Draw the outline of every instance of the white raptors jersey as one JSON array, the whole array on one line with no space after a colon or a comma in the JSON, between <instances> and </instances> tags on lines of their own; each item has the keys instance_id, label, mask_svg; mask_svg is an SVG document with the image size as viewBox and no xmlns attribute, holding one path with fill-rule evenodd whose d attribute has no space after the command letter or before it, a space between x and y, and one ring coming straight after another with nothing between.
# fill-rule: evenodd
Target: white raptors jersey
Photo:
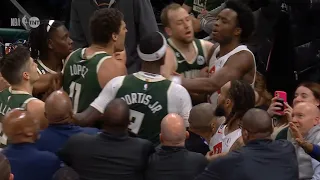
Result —
<instances>
[{"instance_id":1,"label":"white raptors jersey","mask_svg":"<svg viewBox=\"0 0 320 180\"><path fill-rule=\"evenodd\" d=\"M241 130L240 128L232 132L225 136L225 131L226 125L223 125L222 123L217 131L213 137L211 138L209 148L215 152L213 153L221 153L228 152L236 140L242 135Z\"/></svg>"},{"instance_id":2,"label":"white raptors jersey","mask_svg":"<svg viewBox=\"0 0 320 180\"><path fill-rule=\"evenodd\" d=\"M214 52L209 62L209 76L213 74L215 72L220 70L225 64L231 56L241 51L247 51L251 53L253 57L255 67L255 71L256 71L255 58L252 52L244 45L240 45L225 55L221 57L217 58L217 55L220 51L220 46L217 47ZM217 104L217 100L219 92L219 91L212 94L209 100L210 103L214 105L214 108ZM253 87L255 79L255 75L254 74L254 79L252 85Z\"/></svg>"}]
</instances>

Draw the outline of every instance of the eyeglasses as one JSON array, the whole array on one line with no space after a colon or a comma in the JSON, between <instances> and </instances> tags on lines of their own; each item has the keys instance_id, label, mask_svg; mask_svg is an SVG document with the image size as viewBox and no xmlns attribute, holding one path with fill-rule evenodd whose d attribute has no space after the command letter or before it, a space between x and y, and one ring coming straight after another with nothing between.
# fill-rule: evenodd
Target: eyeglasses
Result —
<instances>
[{"instance_id":1,"label":"eyeglasses","mask_svg":"<svg viewBox=\"0 0 320 180\"><path fill-rule=\"evenodd\" d=\"M47 32L49 32L51 28L51 27L55 20L49 20L48 24L46 30L47 28Z\"/></svg>"}]
</instances>

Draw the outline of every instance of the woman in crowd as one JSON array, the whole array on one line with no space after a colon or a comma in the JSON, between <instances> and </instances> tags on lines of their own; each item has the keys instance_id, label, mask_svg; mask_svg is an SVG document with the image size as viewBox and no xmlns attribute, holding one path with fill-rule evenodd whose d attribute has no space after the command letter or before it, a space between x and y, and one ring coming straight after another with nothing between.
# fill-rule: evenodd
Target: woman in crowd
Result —
<instances>
[{"instance_id":1,"label":"woman in crowd","mask_svg":"<svg viewBox=\"0 0 320 180\"><path fill-rule=\"evenodd\" d=\"M271 103L272 96L267 90L265 80L263 76L263 75L258 72L256 74L255 84L254 82L254 88L255 92L256 100L255 104L256 108L261 108L259 109L267 110Z\"/></svg>"},{"instance_id":2,"label":"woman in crowd","mask_svg":"<svg viewBox=\"0 0 320 180\"><path fill-rule=\"evenodd\" d=\"M35 83L33 91L33 95L38 98L44 100L46 96L50 94L54 90L60 88L60 79L61 73L63 66L63 62L72 51L72 45L73 41L70 39L68 30L66 28L63 23L55 20L46 20L41 23L37 28L31 30L29 38L29 43L32 57L38 65L38 73L41 74L40 79Z\"/></svg>"},{"instance_id":3,"label":"woman in crowd","mask_svg":"<svg viewBox=\"0 0 320 180\"><path fill-rule=\"evenodd\" d=\"M275 127L274 132L272 137L276 139L287 139L288 133L288 124L290 120L292 112L292 108L288 103L284 103L285 108L284 110L285 116L281 116L278 112L275 111L282 109L281 108L276 106L282 106L282 104L278 102L276 102L277 98L273 98L270 106L268 110L268 112L273 118L274 125ZM300 102L309 102L319 107L320 103L320 84L312 82L306 82L299 85L295 92L295 97L293 101L293 106Z\"/></svg>"}]
</instances>

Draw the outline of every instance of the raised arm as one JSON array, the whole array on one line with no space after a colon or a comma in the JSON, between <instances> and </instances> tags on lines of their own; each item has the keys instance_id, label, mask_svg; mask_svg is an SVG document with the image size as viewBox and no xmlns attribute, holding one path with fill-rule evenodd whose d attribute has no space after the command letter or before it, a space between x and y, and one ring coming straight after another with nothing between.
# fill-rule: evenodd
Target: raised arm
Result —
<instances>
[{"instance_id":1,"label":"raised arm","mask_svg":"<svg viewBox=\"0 0 320 180\"><path fill-rule=\"evenodd\" d=\"M237 53L229 58L229 59L222 69L216 72L209 78L182 79L181 83L188 91L198 93L213 93L218 90L225 84L229 81L238 79L242 79L245 74L252 70L253 65L254 61L253 57L251 53L246 51L242 51L238 53Z\"/></svg>"}]
</instances>

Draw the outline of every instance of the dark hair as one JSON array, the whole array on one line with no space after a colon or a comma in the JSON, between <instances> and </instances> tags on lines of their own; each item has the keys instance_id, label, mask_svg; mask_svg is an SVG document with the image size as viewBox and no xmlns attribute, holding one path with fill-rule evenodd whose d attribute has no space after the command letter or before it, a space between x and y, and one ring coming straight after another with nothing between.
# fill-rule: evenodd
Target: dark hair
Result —
<instances>
[{"instance_id":1,"label":"dark hair","mask_svg":"<svg viewBox=\"0 0 320 180\"><path fill-rule=\"evenodd\" d=\"M247 41L249 39L253 32L255 27L254 22L254 17L251 9L245 4L239 1L235 0L229 0L226 2L226 6L225 8L231 9L237 13L237 23L238 27L240 27L242 31L240 37L240 41L243 42Z\"/></svg>"},{"instance_id":2,"label":"dark hair","mask_svg":"<svg viewBox=\"0 0 320 180\"><path fill-rule=\"evenodd\" d=\"M162 10L160 18L161 20L161 22L164 27L168 27L169 26L169 22L168 13L170 10L176 10L180 8L182 8L182 6L176 3L173 3L167 6Z\"/></svg>"},{"instance_id":3,"label":"dark hair","mask_svg":"<svg viewBox=\"0 0 320 180\"><path fill-rule=\"evenodd\" d=\"M29 37L29 45L31 53L31 57L35 59L39 58L40 57L45 59L43 60L47 59L48 53L48 41L50 38L53 31L58 28L65 25L62 22L54 20L54 21L51 26L49 23L50 20L43 20L38 27L31 30ZM49 31L46 30L49 29Z\"/></svg>"},{"instance_id":4,"label":"dark hair","mask_svg":"<svg viewBox=\"0 0 320 180\"><path fill-rule=\"evenodd\" d=\"M301 83L298 87L302 86L307 88L311 90L313 95L315 98L315 99L320 100L320 84L313 82L305 82Z\"/></svg>"},{"instance_id":5,"label":"dark hair","mask_svg":"<svg viewBox=\"0 0 320 180\"><path fill-rule=\"evenodd\" d=\"M139 48L142 53L146 54L150 54L154 53L160 49L163 45L163 37L161 33L159 32L154 32L147 34L148 35L142 37L140 41Z\"/></svg>"},{"instance_id":6,"label":"dark hair","mask_svg":"<svg viewBox=\"0 0 320 180\"><path fill-rule=\"evenodd\" d=\"M0 179L3 180L9 180L10 176L11 170L10 164L8 160L3 153L0 153Z\"/></svg>"},{"instance_id":7,"label":"dark hair","mask_svg":"<svg viewBox=\"0 0 320 180\"><path fill-rule=\"evenodd\" d=\"M2 76L7 80L9 84L14 85L19 84L22 80L22 72L26 70L26 66L30 58L30 52L27 47L21 46L19 44L19 46L8 54L3 57L0 61L0 68Z\"/></svg>"},{"instance_id":8,"label":"dark hair","mask_svg":"<svg viewBox=\"0 0 320 180\"><path fill-rule=\"evenodd\" d=\"M90 20L90 30L92 41L92 43L105 45L106 44L111 40L112 36L113 32L114 33L118 34L120 32L121 24L121 23L123 19L123 15L119 10L112 8L104 8L102 9L96 10Z\"/></svg>"},{"instance_id":9,"label":"dark hair","mask_svg":"<svg viewBox=\"0 0 320 180\"><path fill-rule=\"evenodd\" d=\"M228 93L228 97L232 100L233 104L233 106L230 115L226 118L229 120L234 119L239 119L243 117L243 116L249 109L254 108L255 104L255 94L253 89L251 85L246 82L239 80L233 80L232 82L231 80L231 85Z\"/></svg>"}]
</instances>

